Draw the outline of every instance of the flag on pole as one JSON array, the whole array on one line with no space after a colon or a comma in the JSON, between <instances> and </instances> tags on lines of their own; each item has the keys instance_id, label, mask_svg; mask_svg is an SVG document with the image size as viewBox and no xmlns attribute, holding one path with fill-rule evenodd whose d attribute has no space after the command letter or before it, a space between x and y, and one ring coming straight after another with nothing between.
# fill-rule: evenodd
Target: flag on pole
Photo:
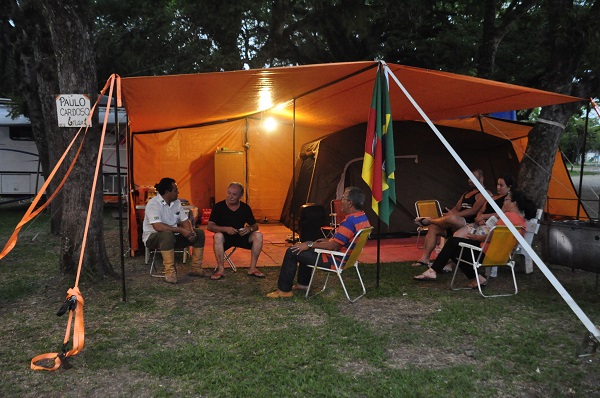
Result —
<instances>
[{"instance_id":1,"label":"flag on pole","mask_svg":"<svg viewBox=\"0 0 600 398\"><path fill-rule=\"evenodd\" d=\"M392 118L390 106L387 80L384 67L380 66L377 73L368 120L365 145L365 152L362 171L362 178L372 190L372 208L382 221L389 225L390 214L394 209L396 203L395 180L395 162Z\"/></svg>"}]
</instances>

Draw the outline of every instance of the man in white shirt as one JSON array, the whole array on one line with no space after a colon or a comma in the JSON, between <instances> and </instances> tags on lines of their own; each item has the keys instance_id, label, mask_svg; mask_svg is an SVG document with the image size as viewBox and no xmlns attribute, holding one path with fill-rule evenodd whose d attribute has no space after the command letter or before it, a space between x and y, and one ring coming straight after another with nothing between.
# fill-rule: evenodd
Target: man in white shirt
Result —
<instances>
[{"instance_id":1,"label":"man in white shirt","mask_svg":"<svg viewBox=\"0 0 600 398\"><path fill-rule=\"evenodd\" d=\"M205 276L202 264L205 238L204 231L193 227L178 197L178 186L173 178L163 178L155 187L158 194L149 200L146 206L144 219L142 240L147 248L160 250L162 255L165 274L165 282L170 283L177 283L177 277L175 269L174 249L193 246L191 276Z\"/></svg>"}]
</instances>

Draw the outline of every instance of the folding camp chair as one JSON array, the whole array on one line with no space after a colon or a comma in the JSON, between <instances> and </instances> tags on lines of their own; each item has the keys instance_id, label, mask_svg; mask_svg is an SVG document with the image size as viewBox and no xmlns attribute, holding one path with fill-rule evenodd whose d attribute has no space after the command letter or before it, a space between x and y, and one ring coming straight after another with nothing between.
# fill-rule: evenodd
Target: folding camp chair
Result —
<instances>
[{"instance_id":1,"label":"folding camp chair","mask_svg":"<svg viewBox=\"0 0 600 398\"><path fill-rule=\"evenodd\" d=\"M506 266L510 267L512 275L515 291L509 294L485 295L482 291L478 276L476 278L479 291L483 297L495 297L516 295L518 291L514 267L515 263L512 258L512 254L517 244L517 240L507 226L495 226L488 235L483 245L484 248L487 247L485 254L481 247L472 245L464 242L458 242L461 248L460 253L451 283L451 289L456 290L471 289L469 288L455 288L454 285L455 278L461 262L471 265L477 275L479 267L501 267ZM516 227L519 232L523 227Z\"/></svg>"},{"instance_id":2,"label":"folding camp chair","mask_svg":"<svg viewBox=\"0 0 600 398\"><path fill-rule=\"evenodd\" d=\"M236 251L237 247L233 246L235 247L232 247L228 254L226 251L224 254L224 262L228 262L231 268L234 272L237 272L237 269L235 265L231 259L231 257L234 253ZM218 268L218 266L219 265L215 266L214 272L216 272Z\"/></svg>"},{"instance_id":3,"label":"folding camp chair","mask_svg":"<svg viewBox=\"0 0 600 398\"><path fill-rule=\"evenodd\" d=\"M314 265L307 265L313 269L310 281L306 293L306 297L309 298L309 294L317 269L327 272L327 276L322 289L318 294L322 292L326 289L329 276L332 272L337 274L346 296L350 302L354 302L366 294L366 289L358 268L358 258L364 247L373 228L373 226L359 230L356 234L346 252L331 251L322 249L313 249L318 254L317 259ZM350 298L342 277L342 272L347 268L352 266L355 268L360 283L362 288L362 294L353 299ZM317 265L322 254L326 254L330 262L330 268L325 268Z\"/></svg>"},{"instance_id":4,"label":"folding camp chair","mask_svg":"<svg viewBox=\"0 0 600 398\"><path fill-rule=\"evenodd\" d=\"M346 216L343 212L341 208L342 201L339 199L335 199L330 202L330 226L321 226L321 232L325 238L330 238L334 236L335 232L338 227L340 223Z\"/></svg>"},{"instance_id":5,"label":"folding camp chair","mask_svg":"<svg viewBox=\"0 0 600 398\"><path fill-rule=\"evenodd\" d=\"M152 260L150 264L150 272L149 270L151 276L156 277L164 278L164 273L158 273L156 269L155 262L156 254L162 251L159 249L149 249L147 246L145 249L145 264L149 264L150 256L152 256ZM182 249L176 249L174 253L182 253L182 263L185 264L189 255L189 248L184 248Z\"/></svg>"},{"instance_id":6,"label":"folding camp chair","mask_svg":"<svg viewBox=\"0 0 600 398\"><path fill-rule=\"evenodd\" d=\"M442 216L441 206L437 200L421 200L415 202L415 207L417 218L421 217L425 217L436 218ZM419 243L421 232L425 231L425 234L428 230L428 226L419 226L417 229L418 236L417 237L417 248L423 248L423 246L419 246Z\"/></svg>"}]
</instances>

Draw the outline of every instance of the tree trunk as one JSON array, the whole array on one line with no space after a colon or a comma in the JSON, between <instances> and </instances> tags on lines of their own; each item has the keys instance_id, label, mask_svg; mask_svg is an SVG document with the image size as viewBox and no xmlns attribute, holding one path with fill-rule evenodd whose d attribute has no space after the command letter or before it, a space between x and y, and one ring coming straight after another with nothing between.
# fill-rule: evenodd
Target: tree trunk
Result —
<instances>
[{"instance_id":1,"label":"tree trunk","mask_svg":"<svg viewBox=\"0 0 600 398\"><path fill-rule=\"evenodd\" d=\"M537 208L543 208L546 201L549 182L552 175L552 170L559 141L564 128L558 125L566 126L573 112L574 105L558 105L556 106L544 107L540 113L539 120L545 120L552 121L553 124L548 124L544 122L539 122L529 134L529 139L525 154L521 163L518 180L519 189L527 193L527 196L536 204Z\"/></svg>"},{"instance_id":2,"label":"tree trunk","mask_svg":"<svg viewBox=\"0 0 600 398\"><path fill-rule=\"evenodd\" d=\"M55 0L19 1L22 20L18 27L22 31L23 46L21 58L26 79L26 98L30 111L30 117L45 173L52 169L77 131L73 128L58 128L55 99L56 94L87 94L93 104L97 97L95 57L91 37L92 20L89 11L89 3L85 0L66 2ZM57 199L58 206L52 206L53 228L59 227L61 237L60 258L60 268L63 273L75 274L77 270L100 140L97 117L93 121L94 126L88 132L77 162ZM84 265L88 274L103 275L115 275L112 266L109 262L104 241L103 222L102 176L100 171L98 178L91 215ZM51 186L55 189L76 151L72 150Z\"/></svg>"}]
</instances>

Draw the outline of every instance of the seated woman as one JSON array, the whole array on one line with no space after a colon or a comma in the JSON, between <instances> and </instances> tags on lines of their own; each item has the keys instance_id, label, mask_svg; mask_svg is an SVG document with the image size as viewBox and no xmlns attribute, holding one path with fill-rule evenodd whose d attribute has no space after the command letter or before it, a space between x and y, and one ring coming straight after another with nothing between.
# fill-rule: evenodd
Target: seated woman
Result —
<instances>
[{"instance_id":1,"label":"seated woman","mask_svg":"<svg viewBox=\"0 0 600 398\"><path fill-rule=\"evenodd\" d=\"M485 199L476 187L474 183L469 178L468 183L470 190L463 194L455 206L451 209L446 208L447 212L442 216L438 218L417 217L414 222L420 226L429 226L425 239L423 252L420 258L412 266L429 265L429 259L437 244L438 237L446 237L467 224L473 222L475 217L479 211L485 204ZM483 184L483 171L475 168L472 172L482 186Z\"/></svg>"},{"instance_id":2,"label":"seated woman","mask_svg":"<svg viewBox=\"0 0 600 398\"><path fill-rule=\"evenodd\" d=\"M464 238L470 231L486 224L489 219L494 216L497 220L498 216L493 208L488 202L486 205L481 208L477 214L473 222L468 224L454 232L453 237ZM502 208L506 195L516 188L516 182L512 175L507 174L497 179L497 194L491 197L500 208Z\"/></svg>"},{"instance_id":3,"label":"seated woman","mask_svg":"<svg viewBox=\"0 0 600 398\"><path fill-rule=\"evenodd\" d=\"M475 245L480 244L486 239L487 235L475 235L468 233L465 238L452 237L446 243L438 255L431 267L421 274L413 277L415 280L424 281L429 281L437 279L437 274L441 274L447 262L451 260L456 262L460 252L459 242L464 242ZM502 208L502 210L514 226L523 226L522 233L524 236L526 225L526 220L535 216L536 209L534 204L525 195L522 191L514 190L506 196ZM469 280L468 287L477 288L477 282L475 278L479 278L480 285L484 286L487 280L481 275L477 275L471 265L461 263L460 266L462 272L466 275ZM505 225L505 223L500 219L496 225Z\"/></svg>"}]
</instances>

